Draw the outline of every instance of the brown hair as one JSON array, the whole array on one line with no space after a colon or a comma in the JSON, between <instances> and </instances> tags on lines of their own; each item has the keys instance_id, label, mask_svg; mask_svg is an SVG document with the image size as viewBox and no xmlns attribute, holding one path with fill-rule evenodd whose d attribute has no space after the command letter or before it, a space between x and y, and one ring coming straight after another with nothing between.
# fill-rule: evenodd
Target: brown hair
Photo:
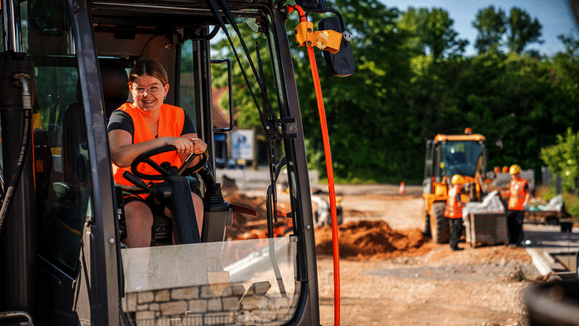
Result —
<instances>
[{"instance_id":1,"label":"brown hair","mask_svg":"<svg viewBox=\"0 0 579 326\"><path fill-rule=\"evenodd\" d=\"M148 59L139 61L132 67L129 76L129 84L133 83L135 79L140 77L144 75L150 76L158 79L164 86L168 84L168 75L166 70L162 64L154 60Z\"/></svg>"}]
</instances>

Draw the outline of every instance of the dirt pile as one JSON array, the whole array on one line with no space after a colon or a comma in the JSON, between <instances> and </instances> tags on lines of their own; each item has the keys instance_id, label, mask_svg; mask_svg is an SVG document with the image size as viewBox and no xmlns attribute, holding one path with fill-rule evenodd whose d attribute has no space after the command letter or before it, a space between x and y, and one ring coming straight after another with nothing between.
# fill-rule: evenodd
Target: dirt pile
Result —
<instances>
[{"instance_id":1,"label":"dirt pile","mask_svg":"<svg viewBox=\"0 0 579 326\"><path fill-rule=\"evenodd\" d=\"M403 256L410 256L423 255L431 250L434 246L430 240L424 236L419 229L395 230L391 229L387 223L379 220L380 221L362 221L350 222L339 226L339 244L340 258L362 260L387 259ZM325 226L316 229L316 252L318 256L328 255L332 255L333 251L332 246L332 237L331 226Z\"/></svg>"},{"instance_id":2,"label":"dirt pile","mask_svg":"<svg viewBox=\"0 0 579 326\"><path fill-rule=\"evenodd\" d=\"M350 222L339 226L340 257L344 259L366 260L383 259L391 259L396 257L424 255L434 248L434 244L417 229L393 230L384 220L362 221ZM230 203L244 206L256 210L257 216L236 213L232 226L226 229L226 238L230 240L235 239L243 239L262 238L267 236L266 209L266 204L263 198L249 197L234 191L223 199ZM318 256L333 255L331 226L316 228L316 252ZM288 232L291 225L287 226L290 219L278 218L278 222L274 224L274 228ZM278 215L285 215L289 210L289 203L278 203Z\"/></svg>"}]
</instances>

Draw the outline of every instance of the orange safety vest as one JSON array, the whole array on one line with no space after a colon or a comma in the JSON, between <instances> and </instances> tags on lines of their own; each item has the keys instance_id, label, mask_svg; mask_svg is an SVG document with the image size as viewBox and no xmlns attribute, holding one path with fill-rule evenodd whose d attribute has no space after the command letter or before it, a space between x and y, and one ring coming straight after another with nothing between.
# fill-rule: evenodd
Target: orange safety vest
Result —
<instances>
[{"instance_id":1,"label":"orange safety vest","mask_svg":"<svg viewBox=\"0 0 579 326\"><path fill-rule=\"evenodd\" d=\"M445 209L444 216L450 218L462 218L462 212L463 204L460 199L460 193L458 193L458 187L455 186L450 189Z\"/></svg>"},{"instance_id":2,"label":"orange safety vest","mask_svg":"<svg viewBox=\"0 0 579 326\"><path fill-rule=\"evenodd\" d=\"M508 208L511 210L515 210L522 211L524 202L528 192L524 189L527 184L527 180L521 178L521 179L517 180L513 179L510 184L510 195L508 203Z\"/></svg>"},{"instance_id":3,"label":"orange safety vest","mask_svg":"<svg viewBox=\"0 0 579 326\"><path fill-rule=\"evenodd\" d=\"M162 104L158 123L158 138L167 136L172 137L178 137L182 134L185 118L184 110L178 107L167 104ZM125 103L116 110L123 110L131 116L134 126L133 143L139 143L155 139L155 137L142 114L142 111L131 103ZM163 162L169 162L173 166L181 166L182 162L178 154L174 151L160 154L150 157L153 161L159 164ZM112 163L114 181L119 184L124 185L134 185L122 176L125 171L131 171L131 167L122 168ZM159 175L159 172L155 170L147 164L140 164L138 170L142 173L152 175ZM146 183L151 180L145 180ZM152 181L156 183L161 181Z\"/></svg>"}]
</instances>

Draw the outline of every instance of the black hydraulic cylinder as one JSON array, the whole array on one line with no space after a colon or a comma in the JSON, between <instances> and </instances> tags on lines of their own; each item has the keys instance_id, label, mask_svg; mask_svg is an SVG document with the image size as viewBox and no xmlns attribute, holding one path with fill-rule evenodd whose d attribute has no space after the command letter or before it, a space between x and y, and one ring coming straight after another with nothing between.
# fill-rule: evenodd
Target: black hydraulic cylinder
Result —
<instances>
[{"instance_id":1,"label":"black hydraulic cylinder","mask_svg":"<svg viewBox=\"0 0 579 326\"><path fill-rule=\"evenodd\" d=\"M5 250L4 261L0 263L6 274L3 281L6 287L6 305L3 310L23 310L36 317L36 303L37 239L35 213L35 201L32 138L30 143L19 182L14 193L12 205L5 218L4 232ZM2 133L2 167L6 182L17 172L17 162L22 143L24 114L22 93L24 89L15 82L14 75L25 74L32 78L28 84L33 99L34 91L34 63L22 53L7 52L0 54L0 114ZM32 128L32 117L30 116L28 128Z\"/></svg>"}]
</instances>

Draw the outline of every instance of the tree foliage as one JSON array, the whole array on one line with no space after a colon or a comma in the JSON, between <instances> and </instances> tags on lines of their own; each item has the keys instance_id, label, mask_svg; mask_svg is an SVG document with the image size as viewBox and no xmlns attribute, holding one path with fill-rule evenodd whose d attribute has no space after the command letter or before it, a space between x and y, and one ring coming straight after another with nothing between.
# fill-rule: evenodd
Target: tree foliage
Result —
<instances>
[{"instance_id":1,"label":"tree foliage","mask_svg":"<svg viewBox=\"0 0 579 326\"><path fill-rule=\"evenodd\" d=\"M562 182L563 189L570 192L577 189L577 182L579 178L579 132L574 134L571 128L568 128L565 134L557 135L557 140L555 145L548 146L541 149L540 157L552 173L560 173L563 181Z\"/></svg>"},{"instance_id":2,"label":"tree foliage","mask_svg":"<svg viewBox=\"0 0 579 326\"><path fill-rule=\"evenodd\" d=\"M563 34L557 35L557 38L562 42L564 46L566 51L565 54L569 56L575 56L576 51L579 49L579 41L575 38L574 34L570 33L569 35L565 35Z\"/></svg>"},{"instance_id":3,"label":"tree foliage","mask_svg":"<svg viewBox=\"0 0 579 326\"><path fill-rule=\"evenodd\" d=\"M452 27L453 21L446 11L436 8L410 8L404 13L377 0L332 0L328 5L341 12L352 39L356 68L355 74L346 78L335 78L328 73L320 53L316 51L325 104L336 178L340 181L421 182L424 165L425 140L439 133L452 134L462 133L466 126L486 136L490 166L502 166L517 163L525 169L538 169L543 165L539 150L554 144L563 130L579 128L579 60L575 55L573 39L567 43L570 49L551 58L525 52L527 46L540 41L540 23L518 8L512 8L507 19L503 10L492 6L480 10L473 24L480 32L475 45L480 54L470 57L463 56L464 43ZM324 174L325 168L317 107L306 50L295 46L290 36L303 125L310 165ZM236 65L234 83L238 125L246 129L261 124L251 97ZM253 48L257 40L265 67L271 65L262 37L255 34L247 44ZM297 15L289 15L288 34L298 24ZM511 50L508 54L498 50L504 42ZM225 40L213 50L224 51ZM274 94L273 83L268 82L268 93ZM265 81L275 80L266 69ZM502 149L493 145L499 138L503 144Z\"/></svg>"},{"instance_id":4,"label":"tree foliage","mask_svg":"<svg viewBox=\"0 0 579 326\"><path fill-rule=\"evenodd\" d=\"M477 37L475 41L475 47L480 54L488 52L498 52L503 45L507 45L510 52L521 54L525 48L531 44L536 43L542 44L541 34L542 26L537 18L531 18L530 14L521 8L515 7L510 9L508 17L501 8L497 9L493 5L479 10L472 24L478 31ZM506 33L506 41L504 38Z\"/></svg>"},{"instance_id":5,"label":"tree foliage","mask_svg":"<svg viewBox=\"0 0 579 326\"><path fill-rule=\"evenodd\" d=\"M472 24L477 30L478 34L475 41L475 47L480 54L485 53L488 51L497 51L502 44L502 39L507 30L506 21L507 21L505 13L501 8L497 9L493 5L478 11L475 20Z\"/></svg>"},{"instance_id":6,"label":"tree foliage","mask_svg":"<svg viewBox=\"0 0 579 326\"><path fill-rule=\"evenodd\" d=\"M541 38L542 25L537 18L533 18L524 10L514 6L510 11L508 21L508 44L510 51L520 54L528 44L537 43L541 44L544 42Z\"/></svg>"},{"instance_id":7,"label":"tree foliage","mask_svg":"<svg viewBox=\"0 0 579 326\"><path fill-rule=\"evenodd\" d=\"M413 45L417 53L424 54L428 52L436 59L441 59L444 55L453 57L455 56L462 56L468 43L467 39L458 39L458 33L451 27L454 23L446 10L439 8L428 9L424 8L417 9L410 7L402 16L398 24L398 28L408 33L408 37L414 39L409 43Z\"/></svg>"}]
</instances>

